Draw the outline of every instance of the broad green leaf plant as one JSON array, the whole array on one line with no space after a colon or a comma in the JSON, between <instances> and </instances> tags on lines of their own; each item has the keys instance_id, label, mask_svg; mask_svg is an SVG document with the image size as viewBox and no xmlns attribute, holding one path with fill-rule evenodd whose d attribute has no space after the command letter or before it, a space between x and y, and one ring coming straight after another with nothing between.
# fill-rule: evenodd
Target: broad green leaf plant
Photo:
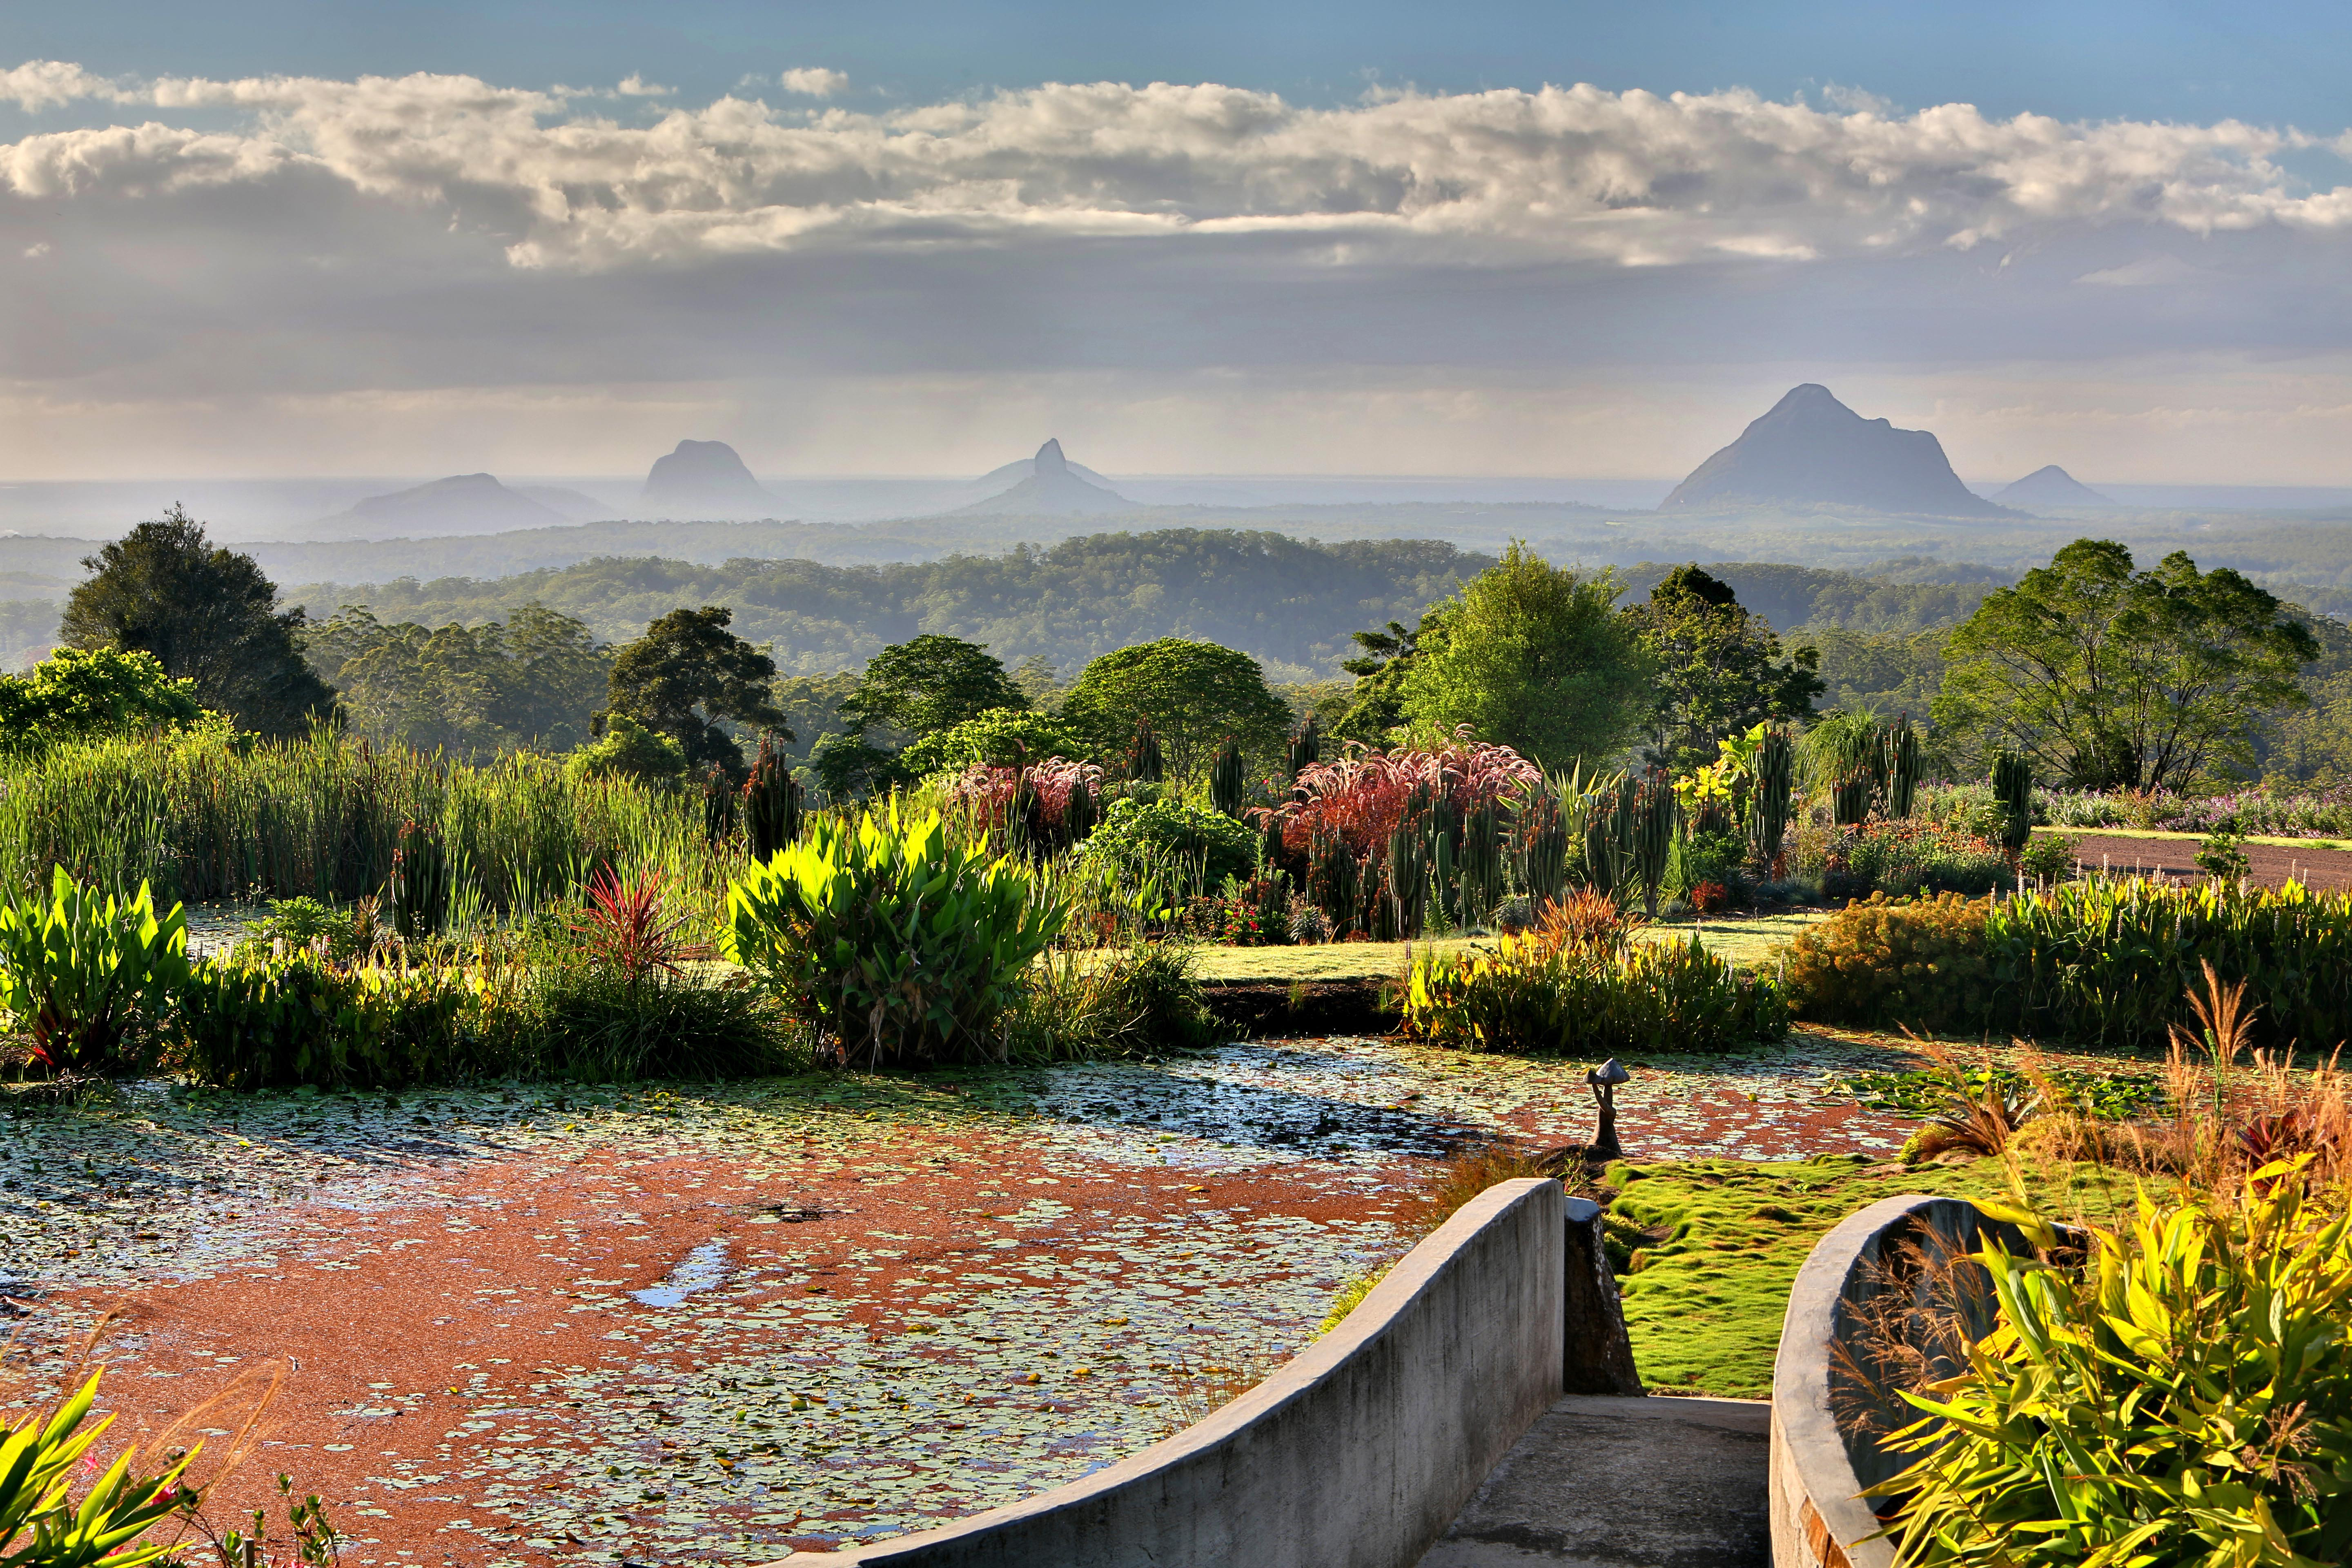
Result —
<instances>
[{"instance_id":1,"label":"broad green leaf plant","mask_svg":"<svg viewBox=\"0 0 2352 1568\"><path fill-rule=\"evenodd\" d=\"M2014 1257L1996 1243L1975 1258L1988 1271L1999 1305L1995 1330L1970 1348L1965 1372L1906 1397L1925 1415L1887 1442L1921 1457L1874 1493L1904 1500L1888 1530L1906 1568L2078 1564L2084 1568L2312 1568L2345 1562L2352 1530L2352 1215L2323 1212L2305 1195L2305 1156L2258 1170L2234 1205L2157 1204L2144 1194L2128 1230L2088 1229L2088 1258L2078 1268L2046 1260L2062 1237L2051 1223L2027 1213L1988 1209L2019 1226L2044 1257Z\"/></svg>"},{"instance_id":2,"label":"broad green leaf plant","mask_svg":"<svg viewBox=\"0 0 2352 1568\"><path fill-rule=\"evenodd\" d=\"M997 1026L1025 986L1033 962L1060 933L1067 918L1065 905L1015 860L990 858L985 839L967 849L950 843L939 813L907 814L895 798L880 812L814 819L801 839L732 883L720 951L775 990L819 1032L819 1051L836 1064L877 1068L1002 1058L1007 1048Z\"/></svg>"},{"instance_id":3,"label":"broad green leaf plant","mask_svg":"<svg viewBox=\"0 0 2352 1568\"><path fill-rule=\"evenodd\" d=\"M103 1072L130 1065L128 1048L137 1030L159 1018L189 974L184 914L178 903L159 916L146 882L128 903L82 885L58 866L48 900L0 899L0 1005L31 1038L34 1058L53 1071Z\"/></svg>"},{"instance_id":4,"label":"broad green leaf plant","mask_svg":"<svg viewBox=\"0 0 2352 1568\"><path fill-rule=\"evenodd\" d=\"M72 1481L87 1468L88 1453L114 1419L110 1415L87 1426L101 1373L93 1373L72 1398L46 1421L37 1413L0 1431L0 1568L89 1568L102 1562L110 1568L137 1568L163 1557L172 1550L169 1543L140 1544L140 1536L194 1500L181 1480L195 1452L178 1457L160 1475L135 1474L136 1450L129 1447L89 1486L79 1503L72 1497Z\"/></svg>"}]
</instances>

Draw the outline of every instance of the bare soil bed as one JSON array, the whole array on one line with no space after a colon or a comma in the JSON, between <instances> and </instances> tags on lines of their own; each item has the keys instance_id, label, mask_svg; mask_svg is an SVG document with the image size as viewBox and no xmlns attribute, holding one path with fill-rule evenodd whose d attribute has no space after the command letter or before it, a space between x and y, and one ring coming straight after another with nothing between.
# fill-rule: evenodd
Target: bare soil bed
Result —
<instances>
[{"instance_id":1,"label":"bare soil bed","mask_svg":"<svg viewBox=\"0 0 2352 1568\"><path fill-rule=\"evenodd\" d=\"M2194 881L2205 877L2195 862L2200 840L2183 837L2157 837L2103 831L2065 835L2077 839L2077 858L2084 867L2119 874L2138 873L2176 881ZM2277 887L2292 878L2311 888L2336 890L2352 889L2352 851L2324 847L2249 843L2242 845L2249 864L2249 880L2258 885Z\"/></svg>"}]
</instances>

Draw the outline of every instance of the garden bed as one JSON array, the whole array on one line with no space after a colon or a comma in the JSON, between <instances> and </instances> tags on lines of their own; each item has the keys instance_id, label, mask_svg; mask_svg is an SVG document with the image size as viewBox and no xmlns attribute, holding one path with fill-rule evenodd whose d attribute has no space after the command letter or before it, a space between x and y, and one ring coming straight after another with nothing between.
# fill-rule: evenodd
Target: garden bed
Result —
<instances>
[{"instance_id":1,"label":"garden bed","mask_svg":"<svg viewBox=\"0 0 2352 1568\"><path fill-rule=\"evenodd\" d=\"M2102 830L2063 835L2077 841L2077 860L2095 872L2104 868L2115 875L2146 875L2180 882L2200 881L2207 875L2196 864L2200 837L2185 834L2133 833ZM2293 879L2314 889L2352 890L2352 849L2328 842L2246 838L2240 846L2248 862L2247 880L2258 886L2277 887Z\"/></svg>"}]
</instances>

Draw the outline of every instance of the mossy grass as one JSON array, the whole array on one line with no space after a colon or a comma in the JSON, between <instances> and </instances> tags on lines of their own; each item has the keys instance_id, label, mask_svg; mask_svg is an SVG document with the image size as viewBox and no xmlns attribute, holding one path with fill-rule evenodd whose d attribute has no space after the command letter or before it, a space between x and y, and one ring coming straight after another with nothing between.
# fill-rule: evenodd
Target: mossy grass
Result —
<instances>
[{"instance_id":1,"label":"mossy grass","mask_svg":"<svg viewBox=\"0 0 2352 1568\"><path fill-rule=\"evenodd\" d=\"M1812 1245L1847 1215L1880 1199L1907 1193L2012 1202L2007 1170L2000 1159L1908 1168L1849 1155L1822 1155L1805 1162L1758 1163L1726 1160L1611 1166L1604 1182L1618 1192L1608 1211L1612 1245L1631 1251L1620 1289L1637 1366L1652 1391L1739 1398L1769 1398L1772 1368L1790 1287ZM2129 1207L2137 1186L2131 1173L2094 1163L2053 1163L2025 1167L2026 1189L2042 1213L2106 1218Z\"/></svg>"}]
</instances>

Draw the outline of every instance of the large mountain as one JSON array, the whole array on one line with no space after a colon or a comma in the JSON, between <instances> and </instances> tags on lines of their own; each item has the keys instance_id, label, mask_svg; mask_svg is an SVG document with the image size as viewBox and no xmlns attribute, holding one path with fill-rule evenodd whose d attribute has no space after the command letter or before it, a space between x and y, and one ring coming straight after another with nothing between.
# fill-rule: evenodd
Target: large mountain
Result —
<instances>
[{"instance_id":1,"label":"large mountain","mask_svg":"<svg viewBox=\"0 0 2352 1568\"><path fill-rule=\"evenodd\" d=\"M1131 511L1136 506L1103 484L1091 483L1079 474L1091 472L1068 464L1057 438L1048 438L1031 463L1028 476L1001 493L958 510L956 515L984 514L1038 516Z\"/></svg>"},{"instance_id":2,"label":"large mountain","mask_svg":"<svg viewBox=\"0 0 2352 1568\"><path fill-rule=\"evenodd\" d=\"M2118 502L2078 482L2062 468L2054 464L2044 467L1997 492L1993 499L2002 503L2022 508L2115 508Z\"/></svg>"},{"instance_id":3,"label":"large mountain","mask_svg":"<svg viewBox=\"0 0 2352 1568\"><path fill-rule=\"evenodd\" d=\"M414 538L442 535L488 533L559 525L579 521L570 511L506 486L488 472L447 477L406 489L362 500L347 510L297 531L301 537L313 540ZM567 491L550 491L549 498L574 495Z\"/></svg>"},{"instance_id":4,"label":"large mountain","mask_svg":"<svg viewBox=\"0 0 2352 1568\"><path fill-rule=\"evenodd\" d=\"M1738 440L1710 457L1667 498L1662 510L1719 510L1737 504L1832 505L1885 513L1944 517L2006 517L2014 513L1973 493L1958 479L1932 432L1895 429L1886 418L1864 419L1819 384L1806 384L1791 389L1769 412L1749 425Z\"/></svg>"},{"instance_id":5,"label":"large mountain","mask_svg":"<svg viewBox=\"0 0 2352 1568\"><path fill-rule=\"evenodd\" d=\"M733 448L722 441L681 440L673 452L656 460L648 475L639 512L686 520L762 519L777 515L778 500L760 485Z\"/></svg>"}]
</instances>

